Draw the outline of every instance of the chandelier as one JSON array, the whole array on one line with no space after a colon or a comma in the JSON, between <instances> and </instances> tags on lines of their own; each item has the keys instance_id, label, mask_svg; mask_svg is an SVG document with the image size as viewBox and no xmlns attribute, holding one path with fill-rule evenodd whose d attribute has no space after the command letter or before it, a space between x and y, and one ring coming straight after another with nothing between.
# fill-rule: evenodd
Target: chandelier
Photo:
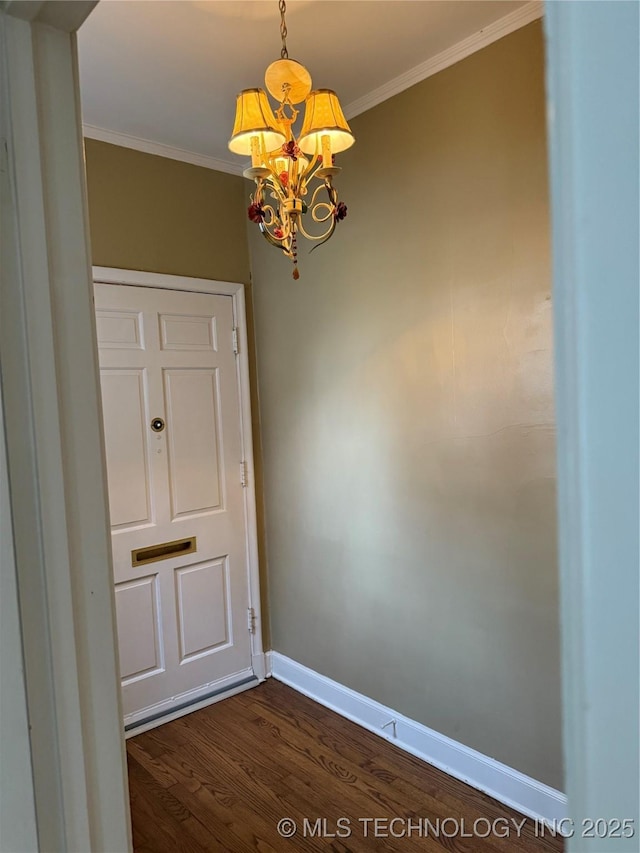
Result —
<instances>
[{"instance_id":1,"label":"chandelier","mask_svg":"<svg viewBox=\"0 0 640 853\"><path fill-rule=\"evenodd\" d=\"M335 163L335 155L349 148L355 141L335 92L329 89L311 90L311 76L303 65L289 58L286 43L286 0L279 0L282 45L281 58L270 64L265 73L265 87L279 105L274 114L266 93L262 88L245 89L237 97L235 121L228 148L240 156L251 156L251 166L242 173L256 183L248 210L249 219L257 224L269 243L282 251L293 263L293 279L299 279L297 263L297 238L299 234L319 246L331 237L337 225L347 215L347 206L339 199L332 180L342 170ZM305 101L305 112L299 136L294 134L293 127L300 112L295 106Z\"/></svg>"}]
</instances>

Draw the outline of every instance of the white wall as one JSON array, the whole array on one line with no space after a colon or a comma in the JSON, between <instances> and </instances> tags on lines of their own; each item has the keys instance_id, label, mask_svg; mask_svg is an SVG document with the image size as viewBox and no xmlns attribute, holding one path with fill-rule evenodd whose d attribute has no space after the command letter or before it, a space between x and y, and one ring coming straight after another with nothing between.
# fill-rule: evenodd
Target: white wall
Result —
<instances>
[{"instance_id":1,"label":"white wall","mask_svg":"<svg viewBox=\"0 0 640 853\"><path fill-rule=\"evenodd\" d=\"M640 850L639 791L638 492L638 323L639 237L638 204L639 5L635 2L549 2L547 15L554 272L563 653L564 733L568 803L578 831L567 847L571 851L634 851ZM582 819L635 819L635 835L627 839L582 838Z\"/></svg>"},{"instance_id":2,"label":"white wall","mask_svg":"<svg viewBox=\"0 0 640 853\"><path fill-rule=\"evenodd\" d=\"M13 536L13 522L9 490L4 422L4 406L0 395L0 757L0 852L5 853L33 853L37 848L37 835L25 682ZM0 232L2 236L2 250L0 254L0 282L4 288L8 276L15 275L18 258L15 249L15 207L9 169L1 150L2 164L0 168ZM0 144L5 143L9 108L5 43L6 36L4 16L0 16Z\"/></svg>"},{"instance_id":3,"label":"white wall","mask_svg":"<svg viewBox=\"0 0 640 853\"><path fill-rule=\"evenodd\" d=\"M0 401L0 757L0 852L5 853L34 853L37 849L37 837L26 698L24 679L24 670L16 582L7 469L6 464L2 406Z\"/></svg>"}]
</instances>

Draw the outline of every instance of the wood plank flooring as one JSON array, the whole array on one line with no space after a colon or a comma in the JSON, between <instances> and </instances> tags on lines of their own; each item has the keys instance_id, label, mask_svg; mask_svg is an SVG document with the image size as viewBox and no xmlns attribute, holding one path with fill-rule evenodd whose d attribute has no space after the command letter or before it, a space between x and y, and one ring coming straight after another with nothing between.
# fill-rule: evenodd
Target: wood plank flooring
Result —
<instances>
[{"instance_id":1,"label":"wood plank flooring","mask_svg":"<svg viewBox=\"0 0 640 853\"><path fill-rule=\"evenodd\" d=\"M135 853L241 853L254 850L263 853L327 850L339 853L382 850L403 853L558 853L564 849L560 838L537 837L534 824L496 801L435 769L271 678L260 686L130 739L127 744L134 845ZM283 831L297 830L288 839L277 828L284 818Z\"/></svg>"}]
</instances>

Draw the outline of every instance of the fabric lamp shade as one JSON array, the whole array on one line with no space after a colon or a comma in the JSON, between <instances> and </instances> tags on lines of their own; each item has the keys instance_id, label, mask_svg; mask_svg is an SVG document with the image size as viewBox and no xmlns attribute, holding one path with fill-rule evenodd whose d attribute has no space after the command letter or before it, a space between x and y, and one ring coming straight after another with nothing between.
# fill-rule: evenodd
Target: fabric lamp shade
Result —
<instances>
[{"instance_id":1,"label":"fabric lamp shade","mask_svg":"<svg viewBox=\"0 0 640 853\"><path fill-rule=\"evenodd\" d=\"M347 149L354 144L355 139L344 116L338 97L334 91L327 89L311 91L306 100L306 106L304 120L298 143L301 150L307 154L313 154L320 151L322 147L321 142L323 136L329 136L332 153L338 153Z\"/></svg>"},{"instance_id":2,"label":"fabric lamp shade","mask_svg":"<svg viewBox=\"0 0 640 853\"><path fill-rule=\"evenodd\" d=\"M279 128L264 89L256 88L242 91L237 97L236 113L232 136L228 144L229 148L233 153L246 156L252 153L251 137L260 136L266 150L271 151L277 149L286 141L286 137Z\"/></svg>"}]
</instances>

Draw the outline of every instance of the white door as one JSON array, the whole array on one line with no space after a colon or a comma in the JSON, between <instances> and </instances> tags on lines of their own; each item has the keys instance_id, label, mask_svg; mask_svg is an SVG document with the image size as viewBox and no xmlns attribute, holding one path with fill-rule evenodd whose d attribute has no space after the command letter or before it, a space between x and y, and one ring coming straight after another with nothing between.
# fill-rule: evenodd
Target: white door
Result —
<instances>
[{"instance_id":1,"label":"white door","mask_svg":"<svg viewBox=\"0 0 640 853\"><path fill-rule=\"evenodd\" d=\"M248 618L249 595L245 519L241 471L242 451L239 396L233 341L232 297L131 286L95 284L95 296L112 536L119 649L125 723L132 724L197 700L251 676L251 647Z\"/></svg>"}]
</instances>

